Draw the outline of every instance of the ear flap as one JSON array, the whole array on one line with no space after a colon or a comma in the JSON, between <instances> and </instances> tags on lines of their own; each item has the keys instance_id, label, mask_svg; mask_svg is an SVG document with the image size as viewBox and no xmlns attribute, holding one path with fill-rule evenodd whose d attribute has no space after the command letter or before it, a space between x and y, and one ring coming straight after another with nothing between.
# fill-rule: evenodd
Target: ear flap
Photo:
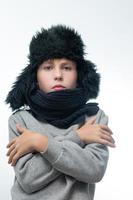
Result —
<instances>
[{"instance_id":1,"label":"ear flap","mask_svg":"<svg viewBox=\"0 0 133 200\"><path fill-rule=\"evenodd\" d=\"M78 65L80 65L79 68L79 85L84 88L88 98L88 100L91 99L96 98L98 96L100 85L100 78L101 78L100 74L96 72L96 65L90 61L88 60L84 60Z\"/></svg>"},{"instance_id":2,"label":"ear flap","mask_svg":"<svg viewBox=\"0 0 133 200\"><path fill-rule=\"evenodd\" d=\"M17 78L15 82L14 82L11 90L8 94L6 98L5 103L9 103L11 108L12 108L12 112L13 111L21 107L22 105L23 107L26 103L25 97L25 93L28 87L31 86L31 68L29 64L27 67L23 69L23 70Z\"/></svg>"}]
</instances>

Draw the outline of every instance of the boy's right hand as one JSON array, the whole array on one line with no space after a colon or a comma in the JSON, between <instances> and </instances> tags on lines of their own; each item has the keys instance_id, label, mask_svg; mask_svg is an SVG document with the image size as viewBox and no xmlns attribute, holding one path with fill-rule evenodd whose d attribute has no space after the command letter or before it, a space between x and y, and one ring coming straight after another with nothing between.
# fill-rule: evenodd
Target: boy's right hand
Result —
<instances>
[{"instance_id":1,"label":"boy's right hand","mask_svg":"<svg viewBox=\"0 0 133 200\"><path fill-rule=\"evenodd\" d=\"M96 119L97 118L93 117L87 121L83 126L76 130L77 133L82 141L83 141L87 144L92 143L98 143L107 145L111 147L115 147L115 142L112 136L113 132L112 134L111 128L110 130L109 127L105 125L99 124L95 124Z\"/></svg>"}]
</instances>

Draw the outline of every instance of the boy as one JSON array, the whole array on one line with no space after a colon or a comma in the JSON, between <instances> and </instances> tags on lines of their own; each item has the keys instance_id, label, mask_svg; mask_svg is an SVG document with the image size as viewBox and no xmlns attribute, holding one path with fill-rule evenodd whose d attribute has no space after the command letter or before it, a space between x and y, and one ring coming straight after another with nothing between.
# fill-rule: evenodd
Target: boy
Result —
<instances>
[{"instance_id":1,"label":"boy","mask_svg":"<svg viewBox=\"0 0 133 200\"><path fill-rule=\"evenodd\" d=\"M32 38L30 45L29 64L18 77L12 89L9 93L6 99L6 103L10 103L12 110L15 111L9 118L9 131L10 141L7 146L9 149L7 153L9 157L9 163L11 163L15 171L15 179L11 192L13 200L23 199L28 200L40 200L44 199L51 200L94 200L95 183L101 180L105 172L108 160L108 150L107 146L115 147L114 140L112 136L112 132L108 126L108 118L102 110L98 107L98 103L86 103L89 99L97 97L99 90L100 74L97 73L95 65L91 62L84 59L84 44L79 34L72 28L61 25L57 25L47 29L43 29Z\"/></svg>"}]
</instances>

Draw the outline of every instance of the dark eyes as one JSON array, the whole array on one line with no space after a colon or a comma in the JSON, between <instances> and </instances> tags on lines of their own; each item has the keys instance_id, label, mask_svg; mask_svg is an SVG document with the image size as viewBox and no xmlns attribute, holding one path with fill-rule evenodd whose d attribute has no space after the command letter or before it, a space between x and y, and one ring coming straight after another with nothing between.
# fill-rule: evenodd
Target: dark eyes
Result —
<instances>
[{"instance_id":1,"label":"dark eyes","mask_svg":"<svg viewBox=\"0 0 133 200\"><path fill-rule=\"evenodd\" d=\"M63 67L67 70L71 70L71 66L66 65L66 66Z\"/></svg>"},{"instance_id":2,"label":"dark eyes","mask_svg":"<svg viewBox=\"0 0 133 200\"><path fill-rule=\"evenodd\" d=\"M66 70L71 70L72 67L68 65L65 65L61 67ZM42 68L46 70L50 70L54 67L51 65L47 66L45 66Z\"/></svg>"},{"instance_id":3,"label":"dark eyes","mask_svg":"<svg viewBox=\"0 0 133 200\"><path fill-rule=\"evenodd\" d=\"M43 69L47 69L48 70L52 68L52 66L44 66Z\"/></svg>"}]
</instances>

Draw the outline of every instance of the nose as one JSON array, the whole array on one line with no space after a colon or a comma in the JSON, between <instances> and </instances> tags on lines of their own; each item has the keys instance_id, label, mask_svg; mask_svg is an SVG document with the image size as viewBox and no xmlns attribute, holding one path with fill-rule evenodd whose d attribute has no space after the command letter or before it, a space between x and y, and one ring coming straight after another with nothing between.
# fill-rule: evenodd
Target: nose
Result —
<instances>
[{"instance_id":1,"label":"nose","mask_svg":"<svg viewBox=\"0 0 133 200\"><path fill-rule=\"evenodd\" d=\"M62 80L63 79L63 75L61 69L55 69L54 74L54 76L55 80L59 79L57 80Z\"/></svg>"}]
</instances>

